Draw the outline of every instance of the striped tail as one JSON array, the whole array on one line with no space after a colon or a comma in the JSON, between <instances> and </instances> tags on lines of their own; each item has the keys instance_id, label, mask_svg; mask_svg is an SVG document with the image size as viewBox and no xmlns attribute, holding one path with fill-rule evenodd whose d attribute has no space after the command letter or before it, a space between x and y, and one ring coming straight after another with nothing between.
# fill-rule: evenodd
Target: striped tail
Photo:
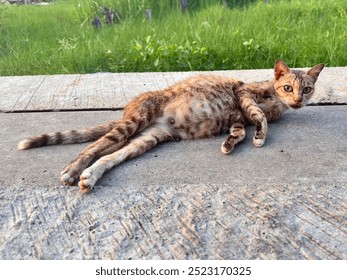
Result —
<instances>
[{"instance_id":1,"label":"striped tail","mask_svg":"<svg viewBox=\"0 0 347 280\"><path fill-rule=\"evenodd\" d=\"M43 134L38 136L34 136L23 140L18 144L18 149L21 150L29 149L44 146L50 145L67 144L82 143L96 140L110 131L117 125L118 121L113 121L108 123L92 127L79 130L68 130L60 132L56 132Z\"/></svg>"},{"instance_id":2,"label":"striped tail","mask_svg":"<svg viewBox=\"0 0 347 280\"><path fill-rule=\"evenodd\" d=\"M105 135L106 138L116 143L124 143L132 136L152 124L162 113L163 106L171 100L172 93L168 92L156 91L142 94L129 103L124 109L124 114L122 119L109 122L105 124L79 130L69 130L61 132L48 133L26 139L21 141L18 146L18 150L22 150L49 145L82 143L96 140Z\"/></svg>"}]
</instances>

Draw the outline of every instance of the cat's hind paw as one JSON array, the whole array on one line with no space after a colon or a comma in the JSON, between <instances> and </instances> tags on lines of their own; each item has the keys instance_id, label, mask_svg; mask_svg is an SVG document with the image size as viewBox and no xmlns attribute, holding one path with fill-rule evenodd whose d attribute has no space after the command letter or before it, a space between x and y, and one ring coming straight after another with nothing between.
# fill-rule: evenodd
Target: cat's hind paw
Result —
<instances>
[{"instance_id":1,"label":"cat's hind paw","mask_svg":"<svg viewBox=\"0 0 347 280\"><path fill-rule=\"evenodd\" d=\"M79 186L81 191L85 193L91 191L95 184L98 178L95 176L93 174L90 170L86 169L82 174L80 177Z\"/></svg>"},{"instance_id":2,"label":"cat's hind paw","mask_svg":"<svg viewBox=\"0 0 347 280\"><path fill-rule=\"evenodd\" d=\"M77 171L73 170L69 170L65 169L61 172L61 176L60 178L64 185L66 186L70 186L74 184L77 180L79 175Z\"/></svg>"}]
</instances>

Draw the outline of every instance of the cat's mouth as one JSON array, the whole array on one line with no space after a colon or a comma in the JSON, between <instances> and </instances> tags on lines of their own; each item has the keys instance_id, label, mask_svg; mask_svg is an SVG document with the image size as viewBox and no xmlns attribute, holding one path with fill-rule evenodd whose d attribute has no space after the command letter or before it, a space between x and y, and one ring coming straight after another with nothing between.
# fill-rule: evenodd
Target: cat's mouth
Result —
<instances>
[{"instance_id":1,"label":"cat's mouth","mask_svg":"<svg viewBox=\"0 0 347 280\"><path fill-rule=\"evenodd\" d=\"M304 105L300 103L298 104L296 104L290 105L291 108L296 109L302 108Z\"/></svg>"}]
</instances>

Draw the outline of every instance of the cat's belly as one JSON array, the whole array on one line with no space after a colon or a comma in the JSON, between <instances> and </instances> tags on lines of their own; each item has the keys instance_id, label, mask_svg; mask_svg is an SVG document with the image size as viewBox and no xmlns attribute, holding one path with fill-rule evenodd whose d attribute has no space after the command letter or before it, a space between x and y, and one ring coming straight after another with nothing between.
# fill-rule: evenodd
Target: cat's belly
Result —
<instances>
[{"instance_id":1,"label":"cat's belly","mask_svg":"<svg viewBox=\"0 0 347 280\"><path fill-rule=\"evenodd\" d=\"M208 120L192 123L182 123L174 122L173 118L169 117L170 118L162 118L158 119L156 125L160 126L163 129L170 133L174 139L194 139L210 137L214 135L218 135L222 130L220 126L218 126L216 121L212 120Z\"/></svg>"},{"instance_id":2,"label":"cat's belly","mask_svg":"<svg viewBox=\"0 0 347 280\"><path fill-rule=\"evenodd\" d=\"M242 118L242 114L238 109L231 95L225 92L216 93L208 92L195 92L190 94L183 94L175 98L172 102L167 105L163 111L163 115L157 120L157 124L170 133L173 137L183 139L193 139L204 138L214 136L229 130L230 126L238 119Z\"/></svg>"},{"instance_id":3,"label":"cat's belly","mask_svg":"<svg viewBox=\"0 0 347 280\"><path fill-rule=\"evenodd\" d=\"M234 122L239 121L243 121L242 117L241 112L235 109L231 110L230 109L221 112L210 115L205 112L200 114L195 113L195 114L181 116L176 110L175 114L171 114L167 113L157 120L156 124L158 125L170 133L174 138L181 139L193 139L206 138L219 135L228 131Z\"/></svg>"}]
</instances>

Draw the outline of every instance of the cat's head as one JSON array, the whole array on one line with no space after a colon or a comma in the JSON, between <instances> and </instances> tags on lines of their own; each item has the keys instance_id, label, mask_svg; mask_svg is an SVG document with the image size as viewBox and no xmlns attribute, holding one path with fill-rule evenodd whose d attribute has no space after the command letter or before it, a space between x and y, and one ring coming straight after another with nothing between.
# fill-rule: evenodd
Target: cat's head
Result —
<instances>
[{"instance_id":1,"label":"cat's head","mask_svg":"<svg viewBox=\"0 0 347 280\"><path fill-rule=\"evenodd\" d=\"M324 64L319 64L315 66L309 70L305 72L300 70L293 70L289 69L285 63L281 60L277 60L275 63L275 79L274 86L276 94L285 104L292 108L297 109L303 107L308 101L312 96L314 92L314 87L320 73L324 67Z\"/></svg>"}]
</instances>

